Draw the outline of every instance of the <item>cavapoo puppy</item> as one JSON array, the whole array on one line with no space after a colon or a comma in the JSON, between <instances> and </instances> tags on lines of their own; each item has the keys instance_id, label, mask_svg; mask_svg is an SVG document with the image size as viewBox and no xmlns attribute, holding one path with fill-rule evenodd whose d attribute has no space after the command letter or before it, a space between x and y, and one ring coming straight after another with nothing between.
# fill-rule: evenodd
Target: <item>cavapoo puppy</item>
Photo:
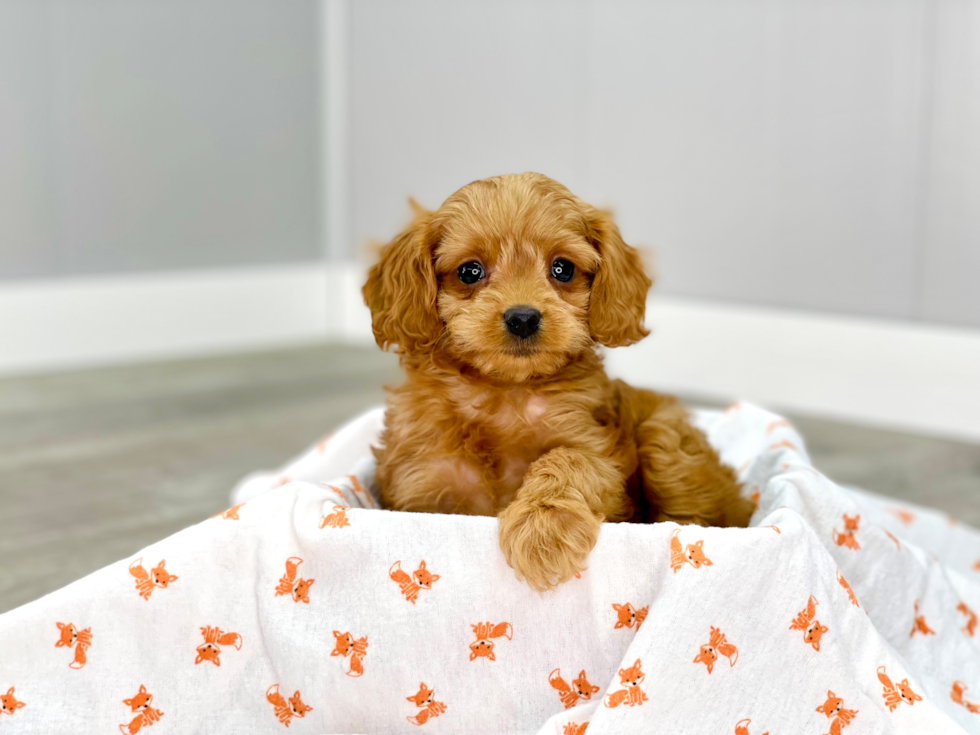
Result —
<instances>
[{"instance_id":1,"label":"cavapoo puppy","mask_svg":"<svg viewBox=\"0 0 980 735\"><path fill-rule=\"evenodd\" d=\"M723 464L676 399L607 378L597 348L630 345L648 334L643 325L646 298L650 283L637 252L625 243L609 215L583 202L558 183L540 174L527 173L477 180L454 193L434 213L415 206L415 220L384 248L363 289L377 343L384 349L395 344L408 380L390 391L381 446L375 450L382 505L395 510L499 516L500 547L519 578L538 589L553 587L583 569L603 521L667 521L723 526L745 526L753 506L742 497L734 473Z\"/></svg>"}]
</instances>

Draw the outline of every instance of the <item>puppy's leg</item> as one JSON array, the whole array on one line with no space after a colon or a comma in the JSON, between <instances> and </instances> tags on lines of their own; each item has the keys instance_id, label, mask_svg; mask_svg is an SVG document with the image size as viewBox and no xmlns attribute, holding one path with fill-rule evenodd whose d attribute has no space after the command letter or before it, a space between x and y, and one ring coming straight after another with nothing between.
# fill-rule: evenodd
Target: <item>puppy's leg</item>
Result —
<instances>
[{"instance_id":1,"label":"puppy's leg","mask_svg":"<svg viewBox=\"0 0 980 735\"><path fill-rule=\"evenodd\" d=\"M753 511L753 504L742 496L734 471L721 463L717 454L700 431L690 424L687 413L676 399L661 396L661 401L654 412L637 427L638 453L645 495L651 506L650 521L672 521L702 525L745 527Z\"/></svg>"},{"instance_id":2,"label":"puppy's leg","mask_svg":"<svg viewBox=\"0 0 980 735\"><path fill-rule=\"evenodd\" d=\"M533 588L543 590L565 581L585 567L586 558L596 542L601 522L605 519L620 520L627 518L630 512L624 490L624 478L614 462L599 455L566 448L554 448L530 465L513 502L499 514L499 540L505 557L518 576Z\"/></svg>"}]
</instances>

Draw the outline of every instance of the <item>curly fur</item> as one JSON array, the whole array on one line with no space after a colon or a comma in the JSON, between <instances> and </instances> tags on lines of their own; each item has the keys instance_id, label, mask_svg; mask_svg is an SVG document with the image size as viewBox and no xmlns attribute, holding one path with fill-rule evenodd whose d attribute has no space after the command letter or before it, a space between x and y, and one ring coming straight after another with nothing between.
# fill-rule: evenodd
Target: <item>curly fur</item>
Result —
<instances>
[{"instance_id":1,"label":"curly fur","mask_svg":"<svg viewBox=\"0 0 980 735\"><path fill-rule=\"evenodd\" d=\"M518 576L537 589L547 589L583 569L603 521L674 521L707 525L746 525L752 504L740 496L739 485L675 399L608 379L596 348L633 344L648 333L643 324L647 290L651 286L637 251L624 242L610 215L581 201L559 183L539 174L527 173L480 180L461 188L432 213L414 204L415 219L383 250L363 289L376 340L382 348L396 347L408 380L390 391L381 446L375 450L381 499L387 509L499 516L500 547ZM530 339L521 341L508 332L502 314L515 305L530 305L542 313L539 331ZM480 261L488 277L470 286L456 276L460 264ZM574 279L564 284L549 276L551 265L559 256L575 264Z\"/></svg>"}]
</instances>

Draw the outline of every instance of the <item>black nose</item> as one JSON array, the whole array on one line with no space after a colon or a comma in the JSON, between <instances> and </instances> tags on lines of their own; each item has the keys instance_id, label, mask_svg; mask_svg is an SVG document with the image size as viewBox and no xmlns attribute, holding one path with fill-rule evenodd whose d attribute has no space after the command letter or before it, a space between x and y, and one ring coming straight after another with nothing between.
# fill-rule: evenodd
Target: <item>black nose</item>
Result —
<instances>
[{"instance_id":1,"label":"black nose","mask_svg":"<svg viewBox=\"0 0 980 735\"><path fill-rule=\"evenodd\" d=\"M504 320L510 332L521 339L526 339L533 335L538 329L541 321L541 314L538 310L528 306L518 306L508 309L504 314Z\"/></svg>"}]
</instances>

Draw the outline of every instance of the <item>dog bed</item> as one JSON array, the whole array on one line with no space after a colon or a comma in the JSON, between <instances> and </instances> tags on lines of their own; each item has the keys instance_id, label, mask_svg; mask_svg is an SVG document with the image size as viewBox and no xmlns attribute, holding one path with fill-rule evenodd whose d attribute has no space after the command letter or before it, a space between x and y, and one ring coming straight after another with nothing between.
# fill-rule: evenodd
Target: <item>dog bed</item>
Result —
<instances>
[{"instance_id":1,"label":"dog bed","mask_svg":"<svg viewBox=\"0 0 980 735\"><path fill-rule=\"evenodd\" d=\"M237 487L233 508L0 618L0 733L139 732L164 733L384 733L426 731L449 733L640 733L770 735L809 733L980 733L980 653L976 613L980 608L980 534L940 513L836 485L811 465L798 435L784 419L750 405L737 405L724 412L699 412L695 418L759 504L749 529L722 529L664 525L604 524L586 571L550 593L538 594L517 581L498 549L495 518L380 512L371 493L371 445L381 427L381 409L360 417L279 472L250 476Z\"/></svg>"}]
</instances>

